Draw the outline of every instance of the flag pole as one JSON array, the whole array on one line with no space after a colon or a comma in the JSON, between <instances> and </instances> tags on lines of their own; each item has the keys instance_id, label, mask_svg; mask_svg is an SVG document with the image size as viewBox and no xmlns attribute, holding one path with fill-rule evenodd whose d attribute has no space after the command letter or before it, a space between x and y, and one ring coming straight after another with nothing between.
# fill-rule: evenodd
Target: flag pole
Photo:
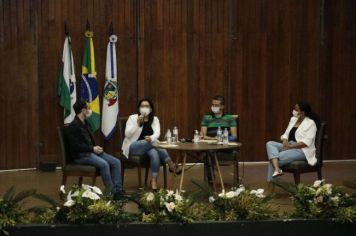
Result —
<instances>
[{"instance_id":1,"label":"flag pole","mask_svg":"<svg viewBox=\"0 0 356 236\"><path fill-rule=\"evenodd\" d=\"M67 23L68 22L64 21L64 30L65 36L69 36L69 32Z\"/></svg>"},{"instance_id":2,"label":"flag pole","mask_svg":"<svg viewBox=\"0 0 356 236\"><path fill-rule=\"evenodd\" d=\"M109 28L109 35L110 37L113 33L113 24L111 21Z\"/></svg>"},{"instance_id":3,"label":"flag pole","mask_svg":"<svg viewBox=\"0 0 356 236\"><path fill-rule=\"evenodd\" d=\"M88 19L87 18L86 26L86 30L90 30L90 23Z\"/></svg>"}]
</instances>

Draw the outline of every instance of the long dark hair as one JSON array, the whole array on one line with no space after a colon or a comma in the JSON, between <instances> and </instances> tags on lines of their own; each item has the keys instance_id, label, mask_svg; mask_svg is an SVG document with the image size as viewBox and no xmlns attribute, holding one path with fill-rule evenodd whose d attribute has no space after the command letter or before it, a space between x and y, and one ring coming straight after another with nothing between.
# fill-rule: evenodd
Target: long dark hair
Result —
<instances>
[{"instance_id":1,"label":"long dark hair","mask_svg":"<svg viewBox=\"0 0 356 236\"><path fill-rule=\"evenodd\" d=\"M319 115L318 115L312 111L310 104L306 102L302 101L301 101L297 103L298 107L299 105L300 111L303 111L307 117L308 117L314 121L317 127L318 128L319 128L321 121Z\"/></svg>"},{"instance_id":2,"label":"long dark hair","mask_svg":"<svg viewBox=\"0 0 356 236\"><path fill-rule=\"evenodd\" d=\"M154 107L153 103L150 99L146 98L141 99L138 103L137 108L137 114L140 115L140 109L141 103L145 101L148 102L151 108L151 111L149 115L148 116L148 124L151 125L154 119L155 114L154 113Z\"/></svg>"}]
</instances>

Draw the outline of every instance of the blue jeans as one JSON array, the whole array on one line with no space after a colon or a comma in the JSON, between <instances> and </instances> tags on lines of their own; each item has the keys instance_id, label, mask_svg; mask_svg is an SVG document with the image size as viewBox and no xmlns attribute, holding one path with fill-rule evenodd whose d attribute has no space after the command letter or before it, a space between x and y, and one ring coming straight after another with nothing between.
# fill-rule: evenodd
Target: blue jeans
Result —
<instances>
[{"instance_id":1,"label":"blue jeans","mask_svg":"<svg viewBox=\"0 0 356 236\"><path fill-rule=\"evenodd\" d=\"M267 153L269 161L270 161L275 158L278 158L279 162L279 166L282 166L295 161L307 160L306 159L304 152L300 149L290 149L283 151L282 152L283 145L284 144L272 141L268 141L266 144ZM273 180L272 176L274 172L274 169L271 163L271 161L268 166L267 179L268 182L271 182ZM294 142L289 142L292 143L296 143Z\"/></svg>"},{"instance_id":2,"label":"blue jeans","mask_svg":"<svg viewBox=\"0 0 356 236\"><path fill-rule=\"evenodd\" d=\"M152 176L158 176L159 171L161 162L165 163L171 160L168 153L165 149L156 148L152 146L151 142L150 142L143 140L133 142L130 146L130 155L142 155L146 154L150 159L151 171Z\"/></svg>"},{"instance_id":3,"label":"blue jeans","mask_svg":"<svg viewBox=\"0 0 356 236\"><path fill-rule=\"evenodd\" d=\"M81 164L85 164L94 166L100 170L100 173L105 186L111 189L113 193L116 193L122 191L121 165L120 160L104 152L102 154L98 155L94 153L81 153L80 158L75 160L76 163Z\"/></svg>"}]
</instances>

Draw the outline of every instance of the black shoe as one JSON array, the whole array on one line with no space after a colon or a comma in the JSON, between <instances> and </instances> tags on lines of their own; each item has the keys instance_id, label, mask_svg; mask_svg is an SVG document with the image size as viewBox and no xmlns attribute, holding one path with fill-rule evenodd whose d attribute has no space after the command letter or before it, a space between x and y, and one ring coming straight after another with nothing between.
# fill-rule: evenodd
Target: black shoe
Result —
<instances>
[{"instance_id":1,"label":"black shoe","mask_svg":"<svg viewBox=\"0 0 356 236\"><path fill-rule=\"evenodd\" d=\"M125 200L123 199L127 198L126 192L123 190L115 193L114 192L113 200Z\"/></svg>"},{"instance_id":2,"label":"black shoe","mask_svg":"<svg viewBox=\"0 0 356 236\"><path fill-rule=\"evenodd\" d=\"M177 165L176 165L174 170L173 171L170 167L169 170L170 173L175 173L176 175L180 175L182 173L182 169L178 169Z\"/></svg>"}]
</instances>

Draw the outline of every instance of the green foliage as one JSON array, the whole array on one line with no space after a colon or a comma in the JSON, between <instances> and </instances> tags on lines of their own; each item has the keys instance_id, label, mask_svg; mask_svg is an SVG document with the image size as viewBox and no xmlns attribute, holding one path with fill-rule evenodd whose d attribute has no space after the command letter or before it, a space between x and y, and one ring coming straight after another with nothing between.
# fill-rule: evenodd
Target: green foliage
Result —
<instances>
[{"instance_id":1,"label":"green foliage","mask_svg":"<svg viewBox=\"0 0 356 236\"><path fill-rule=\"evenodd\" d=\"M238 220L261 220L270 219L276 217L277 213L273 210L265 199L265 197L263 194L263 189L253 190L247 190L245 187L241 186L238 188L234 188L230 191L225 193L221 193L210 198L210 201L219 215L219 220L231 221Z\"/></svg>"},{"instance_id":2,"label":"green foliage","mask_svg":"<svg viewBox=\"0 0 356 236\"><path fill-rule=\"evenodd\" d=\"M151 223L170 222L175 222L188 223L193 221L193 219L187 212L192 203L192 202L179 193L169 190L162 189L156 192L149 192L141 191L136 201L139 207L142 212L142 221Z\"/></svg>"},{"instance_id":3,"label":"green foliage","mask_svg":"<svg viewBox=\"0 0 356 236\"><path fill-rule=\"evenodd\" d=\"M22 205L22 201L29 197L33 196L35 194L35 190L30 190L22 191L16 194L16 190L15 187L10 187L5 193L1 199L0 197L0 233L7 234L5 228L14 226L18 224L28 223L28 215L27 211L23 209Z\"/></svg>"},{"instance_id":4,"label":"green foliage","mask_svg":"<svg viewBox=\"0 0 356 236\"><path fill-rule=\"evenodd\" d=\"M295 191L289 191L292 195L293 204L295 209L289 216L299 218L314 218L325 219L334 218L338 221L343 222L355 222L356 218L356 213L355 208L356 204L356 200L355 196L349 196L330 184L326 184L323 180L316 180L312 186L306 186L301 184L297 186L292 187L292 184L289 184L279 181L276 185L286 190L295 188Z\"/></svg>"}]
</instances>

